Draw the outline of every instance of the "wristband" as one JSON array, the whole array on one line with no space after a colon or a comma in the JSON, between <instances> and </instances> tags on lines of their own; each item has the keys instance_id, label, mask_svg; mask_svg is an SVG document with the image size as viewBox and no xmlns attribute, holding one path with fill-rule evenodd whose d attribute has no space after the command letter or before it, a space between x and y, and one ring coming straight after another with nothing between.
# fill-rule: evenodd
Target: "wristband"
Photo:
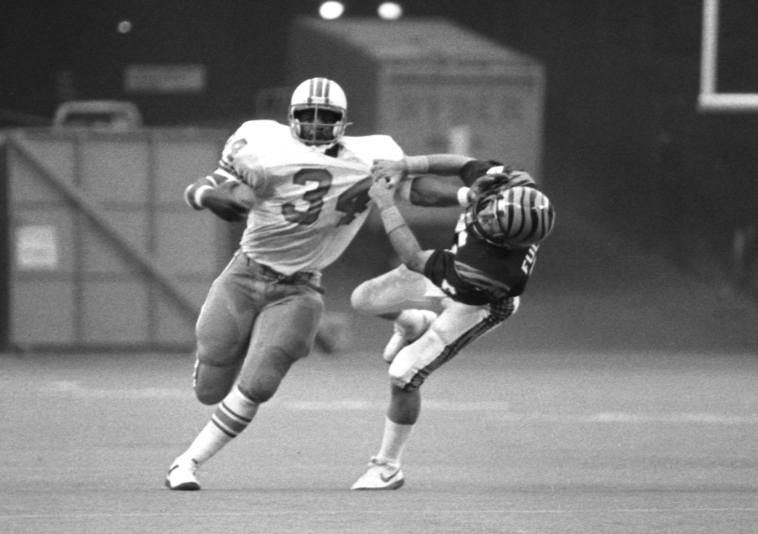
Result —
<instances>
[{"instance_id":1,"label":"wristband","mask_svg":"<svg viewBox=\"0 0 758 534\"><path fill-rule=\"evenodd\" d=\"M429 161L427 156L406 156L405 159L409 174L424 174L429 172Z\"/></svg>"},{"instance_id":2,"label":"wristband","mask_svg":"<svg viewBox=\"0 0 758 534\"><path fill-rule=\"evenodd\" d=\"M215 189L210 185L204 185L198 188L197 188L195 192L193 197L194 201L197 206L204 207L202 203L202 197L204 193L208 190Z\"/></svg>"},{"instance_id":3,"label":"wristband","mask_svg":"<svg viewBox=\"0 0 758 534\"><path fill-rule=\"evenodd\" d=\"M458 190L457 195L458 203L464 207L468 207L470 203L468 198L468 194L471 188L468 187L462 187Z\"/></svg>"},{"instance_id":4,"label":"wristband","mask_svg":"<svg viewBox=\"0 0 758 534\"><path fill-rule=\"evenodd\" d=\"M381 217L386 229L386 233L389 234L394 230L401 226L405 226L406 224L400 212L396 206L392 206L381 211Z\"/></svg>"}]
</instances>

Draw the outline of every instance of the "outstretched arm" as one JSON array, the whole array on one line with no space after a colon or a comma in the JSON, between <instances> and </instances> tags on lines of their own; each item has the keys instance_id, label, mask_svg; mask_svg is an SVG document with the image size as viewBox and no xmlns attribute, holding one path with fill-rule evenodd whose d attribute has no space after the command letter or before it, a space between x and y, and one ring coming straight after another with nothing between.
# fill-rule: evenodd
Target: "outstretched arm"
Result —
<instances>
[{"instance_id":1,"label":"outstretched arm","mask_svg":"<svg viewBox=\"0 0 758 534\"><path fill-rule=\"evenodd\" d=\"M369 195L375 202L380 210L382 220L391 243L400 260L409 269L423 274L426 262L433 251L429 250L422 250L418 241L408 226L394 202L394 189L392 183L385 178L375 179L369 191Z\"/></svg>"},{"instance_id":2,"label":"outstretched arm","mask_svg":"<svg viewBox=\"0 0 758 534\"><path fill-rule=\"evenodd\" d=\"M412 180L408 191L401 193L401 197L415 205L429 207L447 207L459 205L466 205L466 191L461 191L460 172L464 165L474 159L467 156L451 154L434 154L425 156L407 156L400 160L376 160L372 168L372 173L375 179L382 178L388 180L392 187L397 187L401 181L411 175L428 175L432 174L438 176L418 176Z\"/></svg>"}]
</instances>

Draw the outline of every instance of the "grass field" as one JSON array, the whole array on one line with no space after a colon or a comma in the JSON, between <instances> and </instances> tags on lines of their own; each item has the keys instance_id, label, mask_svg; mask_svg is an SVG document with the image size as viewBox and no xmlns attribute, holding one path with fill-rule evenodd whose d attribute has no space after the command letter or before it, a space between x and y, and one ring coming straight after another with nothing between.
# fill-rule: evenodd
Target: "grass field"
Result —
<instances>
[{"instance_id":1,"label":"grass field","mask_svg":"<svg viewBox=\"0 0 758 534\"><path fill-rule=\"evenodd\" d=\"M386 367L375 353L352 353L333 358L314 354L295 368L273 401L261 409L251 428L201 469L202 492L170 492L162 486L166 468L207 420L211 410L194 401L190 383L192 362L189 356L149 354L0 355L1 452L0 531L5 534L134 533L488 533L531 534L579 532L622 533L758 533L758 358L753 354L703 354L550 352L512 355L474 350L439 370L424 387L424 413L404 456L405 487L395 492L352 492L348 489L378 448L387 394Z\"/></svg>"}]
</instances>

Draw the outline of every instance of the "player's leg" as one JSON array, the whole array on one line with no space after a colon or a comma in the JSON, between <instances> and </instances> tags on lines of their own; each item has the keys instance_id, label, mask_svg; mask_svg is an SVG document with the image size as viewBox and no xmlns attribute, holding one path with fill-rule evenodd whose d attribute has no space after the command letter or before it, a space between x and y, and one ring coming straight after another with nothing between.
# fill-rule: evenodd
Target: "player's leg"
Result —
<instances>
[{"instance_id":1,"label":"player's leg","mask_svg":"<svg viewBox=\"0 0 758 534\"><path fill-rule=\"evenodd\" d=\"M394 321L393 334L383 352L384 361L390 362L403 347L417 339L426 330L442 308L440 303L445 294L422 274L411 271L403 265L389 272L361 284L352 292L351 303L354 309Z\"/></svg>"},{"instance_id":2,"label":"player's leg","mask_svg":"<svg viewBox=\"0 0 758 534\"><path fill-rule=\"evenodd\" d=\"M246 258L238 254L213 285L201 312L197 327L198 347L195 374L195 389L198 399L205 404L218 404L211 418L186 451L175 460L167 478L167 485L172 489L200 489L195 476L197 468L215 455L230 441L247 427L256 413L259 402L234 385L250 345L252 332L271 330L265 317L270 304L285 300L299 293L314 294L318 307L322 306L319 294L305 286L285 285L274 282L259 273L250 271ZM282 319L274 319L273 324L285 324ZM255 327L262 314L264 318L260 327Z\"/></svg>"},{"instance_id":3,"label":"player's leg","mask_svg":"<svg viewBox=\"0 0 758 534\"><path fill-rule=\"evenodd\" d=\"M238 381L238 389L247 397L258 404L266 402L273 396L292 365L309 354L313 346L324 307L322 295L305 286L282 286L278 289L284 293L273 305L268 306L260 313L256 322L248 351Z\"/></svg>"},{"instance_id":4,"label":"player's leg","mask_svg":"<svg viewBox=\"0 0 758 534\"><path fill-rule=\"evenodd\" d=\"M253 281L245 278L246 265L238 254L230 263L224 271L214 282L203 305L196 327L197 346L194 376L194 390L199 401L209 405L216 404L229 397L227 404L235 406L244 400L236 398L233 386L242 364L249 341L253 323L258 312L252 295L256 288ZM228 440L219 431L212 418L196 437L186 451L176 458L170 468L166 481L167 488L177 490L196 490L201 489L196 477L197 468L220 451ZM218 406L213 414L215 418L223 406Z\"/></svg>"},{"instance_id":5,"label":"player's leg","mask_svg":"<svg viewBox=\"0 0 758 534\"><path fill-rule=\"evenodd\" d=\"M376 316L394 319L399 312L408 309L424 309L436 312L441 311L440 299L445 296L443 292L424 276L408 269L404 265L400 266L384 274L364 282L355 288L351 296L351 305L355 310Z\"/></svg>"},{"instance_id":6,"label":"player's leg","mask_svg":"<svg viewBox=\"0 0 758 534\"><path fill-rule=\"evenodd\" d=\"M323 301L320 294L309 287L272 284L268 286L267 293L274 302L263 309L257 314L246 356L235 387L225 396L215 410L209 422L184 454L175 461L167 479L167 485L172 489L199 489L195 474L196 470L248 427L256 415L259 405L271 398L292 364L309 353L313 344L323 309Z\"/></svg>"},{"instance_id":7,"label":"player's leg","mask_svg":"<svg viewBox=\"0 0 758 534\"><path fill-rule=\"evenodd\" d=\"M519 300L517 296L498 306L473 306L454 301L448 297L443 300L444 310L420 338L402 350L392 362L389 372L392 383L403 389L409 390L417 389L432 372L457 355L465 346L493 329L516 311Z\"/></svg>"},{"instance_id":8,"label":"player's leg","mask_svg":"<svg viewBox=\"0 0 758 534\"><path fill-rule=\"evenodd\" d=\"M419 338L423 335L437 318L438 314L430 310L412 309L408 309L399 313L393 322L393 334L383 350L383 358L386 362L391 363L400 351L405 347Z\"/></svg>"},{"instance_id":9,"label":"player's leg","mask_svg":"<svg viewBox=\"0 0 758 534\"><path fill-rule=\"evenodd\" d=\"M400 488L404 483L404 476L400 468L402 453L420 414L420 392L417 388L409 392L391 383L391 396L390 407L384 420L384 426L380 451L370 459L366 472L352 485L351 490L388 490Z\"/></svg>"},{"instance_id":10,"label":"player's leg","mask_svg":"<svg viewBox=\"0 0 758 534\"><path fill-rule=\"evenodd\" d=\"M490 331L515 312L519 303L519 298L508 299L502 303L492 306L470 306L455 302L448 298L443 301L445 310L423 335L415 342L402 349L390 367L391 387L390 405L387 413L380 452L373 457L365 474L353 485L352 489L397 489L404 483L403 476L400 470L401 456L420 414L421 398L419 389L431 372L454 357L460 350L472 341Z\"/></svg>"}]
</instances>

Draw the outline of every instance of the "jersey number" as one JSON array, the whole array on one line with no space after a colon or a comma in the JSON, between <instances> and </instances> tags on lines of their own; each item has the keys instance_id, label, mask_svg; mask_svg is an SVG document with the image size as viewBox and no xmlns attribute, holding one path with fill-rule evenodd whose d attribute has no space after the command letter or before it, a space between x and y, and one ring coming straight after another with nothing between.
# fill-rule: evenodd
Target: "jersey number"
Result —
<instances>
[{"instance_id":1,"label":"jersey number","mask_svg":"<svg viewBox=\"0 0 758 534\"><path fill-rule=\"evenodd\" d=\"M536 253L539 245L531 245L528 250L521 267L522 272L526 275L529 275L533 269L536 257Z\"/></svg>"},{"instance_id":2,"label":"jersey number","mask_svg":"<svg viewBox=\"0 0 758 534\"><path fill-rule=\"evenodd\" d=\"M282 206L282 214L287 221L304 225L311 225L318 219L324 204L323 200L331 187L332 181L332 175L326 169L303 169L294 174L293 183L304 186L307 182L314 182L318 184L316 188L305 193L302 199L308 202L308 207L303 211L298 211L293 203L287 203ZM337 200L336 209L344 214L337 225L348 225L355 219L356 215L366 210L370 201L368 190L371 184L371 178L369 177L355 184L341 194Z\"/></svg>"}]
</instances>

